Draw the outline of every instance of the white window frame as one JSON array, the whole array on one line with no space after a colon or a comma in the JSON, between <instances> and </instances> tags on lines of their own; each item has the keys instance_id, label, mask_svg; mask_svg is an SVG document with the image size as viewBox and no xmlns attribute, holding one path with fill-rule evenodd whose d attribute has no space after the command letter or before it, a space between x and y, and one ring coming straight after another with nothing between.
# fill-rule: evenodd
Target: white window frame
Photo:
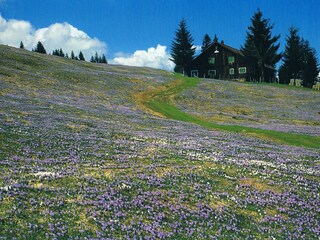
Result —
<instances>
[{"instance_id":1,"label":"white window frame","mask_svg":"<svg viewBox=\"0 0 320 240\"><path fill-rule=\"evenodd\" d=\"M211 56L208 60L208 63L212 65L216 64L216 57L215 56ZM212 62L212 60L213 60L213 61Z\"/></svg>"},{"instance_id":2,"label":"white window frame","mask_svg":"<svg viewBox=\"0 0 320 240\"><path fill-rule=\"evenodd\" d=\"M214 78L216 75L216 70L208 70L208 76L212 78ZM212 73L213 73L213 74L212 75Z\"/></svg>"},{"instance_id":3,"label":"white window frame","mask_svg":"<svg viewBox=\"0 0 320 240\"><path fill-rule=\"evenodd\" d=\"M235 73L234 69L235 70L234 68L230 68L229 71L229 75L234 75Z\"/></svg>"},{"instance_id":4,"label":"white window frame","mask_svg":"<svg viewBox=\"0 0 320 240\"><path fill-rule=\"evenodd\" d=\"M247 72L247 68L245 67L239 67L238 71L239 69L239 74L246 74ZM241 72L241 69L245 70L243 71L245 72Z\"/></svg>"},{"instance_id":5,"label":"white window frame","mask_svg":"<svg viewBox=\"0 0 320 240\"><path fill-rule=\"evenodd\" d=\"M199 74L198 70L191 70L191 77L196 77L197 79Z\"/></svg>"},{"instance_id":6,"label":"white window frame","mask_svg":"<svg viewBox=\"0 0 320 240\"><path fill-rule=\"evenodd\" d=\"M235 56L228 56L228 64L234 64L235 60ZM229 63L229 58L233 58L233 61L230 61Z\"/></svg>"}]
</instances>

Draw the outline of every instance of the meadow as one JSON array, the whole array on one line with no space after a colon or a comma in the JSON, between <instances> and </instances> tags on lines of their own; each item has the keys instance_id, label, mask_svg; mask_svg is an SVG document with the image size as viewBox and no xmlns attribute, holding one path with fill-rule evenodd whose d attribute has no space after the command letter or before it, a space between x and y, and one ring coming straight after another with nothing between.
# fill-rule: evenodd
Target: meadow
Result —
<instances>
[{"instance_id":1,"label":"meadow","mask_svg":"<svg viewBox=\"0 0 320 240\"><path fill-rule=\"evenodd\" d=\"M319 136L320 132L320 110L319 106L320 102L320 95L319 91L314 91L300 87L296 87L279 84L251 83L246 83L207 79L203 79L196 88L190 88L175 98L175 104L185 112L201 116L210 121L223 124L244 126L276 131L296 133Z\"/></svg>"},{"instance_id":2,"label":"meadow","mask_svg":"<svg viewBox=\"0 0 320 240\"><path fill-rule=\"evenodd\" d=\"M0 239L269 239L317 239L320 234L320 149L315 147L294 146L254 135L223 128L205 126L207 122L276 131L291 134L298 133L316 140L319 138L319 116L315 112L319 103L319 92L298 89L204 80L193 82L185 89L179 89L179 82L187 81L168 72L153 69L94 64L34 53L0 45ZM258 102L259 96L252 95L247 103L243 93L244 89L278 95L281 106L265 101ZM286 107L286 95L304 105L294 104L291 109ZM170 108L181 115L166 115ZM172 91L166 86L175 86Z\"/></svg>"}]
</instances>

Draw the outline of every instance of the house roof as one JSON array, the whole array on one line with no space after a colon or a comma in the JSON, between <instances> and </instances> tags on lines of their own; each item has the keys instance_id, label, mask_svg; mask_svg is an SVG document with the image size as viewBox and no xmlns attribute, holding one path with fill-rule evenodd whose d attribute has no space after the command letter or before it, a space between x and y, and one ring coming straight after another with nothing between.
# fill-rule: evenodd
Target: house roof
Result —
<instances>
[{"instance_id":1,"label":"house roof","mask_svg":"<svg viewBox=\"0 0 320 240\"><path fill-rule=\"evenodd\" d=\"M223 47L236 54L240 54L238 55L244 56L244 54L239 50L230 46L226 45L223 43L219 43L217 44L221 47Z\"/></svg>"},{"instance_id":2,"label":"house roof","mask_svg":"<svg viewBox=\"0 0 320 240\"><path fill-rule=\"evenodd\" d=\"M217 42L214 42L207 47L203 52L196 57L197 58L199 57L213 47L218 46L226 49L234 53L235 54L239 55L244 56L244 55L241 51L237 49L227 45L222 41L221 43Z\"/></svg>"}]
</instances>

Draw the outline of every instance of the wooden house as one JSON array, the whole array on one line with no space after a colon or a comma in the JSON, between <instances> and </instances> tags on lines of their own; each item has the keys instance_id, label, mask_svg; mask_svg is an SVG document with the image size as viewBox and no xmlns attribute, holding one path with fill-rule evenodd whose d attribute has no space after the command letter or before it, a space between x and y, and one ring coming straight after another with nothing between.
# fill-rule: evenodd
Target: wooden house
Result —
<instances>
[{"instance_id":1,"label":"wooden house","mask_svg":"<svg viewBox=\"0 0 320 240\"><path fill-rule=\"evenodd\" d=\"M259 81L258 77L256 77L260 75L255 73L253 68L248 65L245 60L243 53L239 50L224 44L223 40L220 44L218 41L214 42L198 56L187 66L184 73L190 77L210 78L228 80L234 80L245 79L248 81ZM275 79L275 70L273 67L265 65L265 77L267 82L273 82Z\"/></svg>"},{"instance_id":2,"label":"wooden house","mask_svg":"<svg viewBox=\"0 0 320 240\"><path fill-rule=\"evenodd\" d=\"M185 70L185 74L191 77L211 78L228 80L246 78L248 70L246 65L245 60L243 53L239 50L234 48L227 45L222 41L221 43L217 42L214 42L198 56L187 66Z\"/></svg>"}]
</instances>

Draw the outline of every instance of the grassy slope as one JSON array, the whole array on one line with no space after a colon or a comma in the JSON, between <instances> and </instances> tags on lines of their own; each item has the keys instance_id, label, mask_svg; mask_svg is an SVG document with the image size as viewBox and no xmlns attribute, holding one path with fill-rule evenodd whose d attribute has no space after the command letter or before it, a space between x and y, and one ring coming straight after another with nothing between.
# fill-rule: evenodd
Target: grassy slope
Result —
<instances>
[{"instance_id":1,"label":"grassy slope","mask_svg":"<svg viewBox=\"0 0 320 240\"><path fill-rule=\"evenodd\" d=\"M297 133L320 136L320 117L318 109L320 102L320 92L302 88L272 84L246 84L234 82L204 79L197 87L185 91L174 99L175 105L187 112L205 117L210 121L223 124L240 125L271 130Z\"/></svg>"},{"instance_id":2,"label":"grassy slope","mask_svg":"<svg viewBox=\"0 0 320 240\"><path fill-rule=\"evenodd\" d=\"M313 210L319 206L319 150L307 149L285 146L225 131L209 131L199 125L157 117L145 113L137 108L161 89L163 102L184 89L179 79L175 81L170 73L149 69L86 63L33 53L0 45L0 228L0 239L63 239L88 238L132 239L142 237L153 239L210 239L215 236L221 239L243 238L260 239L317 238L319 213ZM180 112L183 120L190 116ZM187 82L191 88L195 82ZM139 96L133 102L132 96Z\"/></svg>"},{"instance_id":3,"label":"grassy slope","mask_svg":"<svg viewBox=\"0 0 320 240\"><path fill-rule=\"evenodd\" d=\"M285 144L296 146L308 147L313 148L320 148L320 137L300 134L295 134L269 130L233 125L227 125L217 124L204 120L199 117L188 114L182 111L173 105L172 101L170 101L174 96L189 88L194 87L199 83L199 79L193 78L183 78L179 76L180 79L179 84L174 84L173 86L161 91L150 94L153 96L144 103L155 112L157 112L168 118L183 121L194 123L210 129L218 129L238 133L242 133L247 135L275 141L280 143Z\"/></svg>"}]
</instances>

